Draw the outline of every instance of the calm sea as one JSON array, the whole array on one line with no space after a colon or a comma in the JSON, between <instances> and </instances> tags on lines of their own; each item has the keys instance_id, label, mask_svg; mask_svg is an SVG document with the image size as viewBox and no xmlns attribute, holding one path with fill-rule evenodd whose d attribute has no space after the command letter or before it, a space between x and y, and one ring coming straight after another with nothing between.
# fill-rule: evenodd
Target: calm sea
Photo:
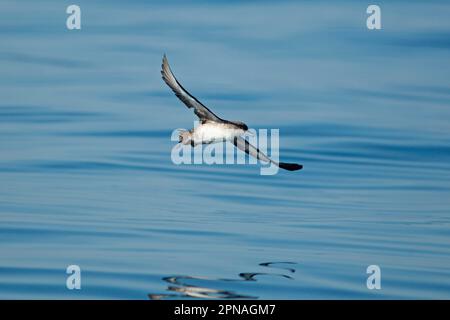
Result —
<instances>
[{"instance_id":1,"label":"calm sea","mask_svg":"<svg viewBox=\"0 0 450 320\"><path fill-rule=\"evenodd\" d=\"M1 1L0 15L0 299L160 299L169 298L370 299L450 298L450 6L447 1L378 1L382 11L382 30L367 30L366 1L216 1L75 1L81 8L81 30L66 29L66 1ZM295 172L281 171L275 176L261 176L258 165L173 165L170 155L174 142L169 139L173 129L192 127L195 116L172 93L160 78L161 59L165 52L181 83L222 118L242 120L252 128L280 129L280 157L285 161L302 163L305 169ZM70 264L81 267L81 290L66 289L66 269ZM368 265L378 265L381 270L381 290L369 290L366 285Z\"/></svg>"}]
</instances>

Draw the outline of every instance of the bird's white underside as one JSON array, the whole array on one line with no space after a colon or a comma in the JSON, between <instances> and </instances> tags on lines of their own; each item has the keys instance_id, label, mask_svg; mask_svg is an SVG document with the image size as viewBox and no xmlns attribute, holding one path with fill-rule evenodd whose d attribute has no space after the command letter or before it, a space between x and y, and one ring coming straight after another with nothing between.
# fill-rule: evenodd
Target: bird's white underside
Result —
<instances>
[{"instance_id":1,"label":"bird's white underside","mask_svg":"<svg viewBox=\"0 0 450 320\"><path fill-rule=\"evenodd\" d=\"M240 129L232 128L231 129L229 125L221 123L204 123L206 124L201 124L194 129L192 133L192 139L194 140L194 144L201 144L210 143L227 140L232 140L236 137L244 134L244 130Z\"/></svg>"}]
</instances>

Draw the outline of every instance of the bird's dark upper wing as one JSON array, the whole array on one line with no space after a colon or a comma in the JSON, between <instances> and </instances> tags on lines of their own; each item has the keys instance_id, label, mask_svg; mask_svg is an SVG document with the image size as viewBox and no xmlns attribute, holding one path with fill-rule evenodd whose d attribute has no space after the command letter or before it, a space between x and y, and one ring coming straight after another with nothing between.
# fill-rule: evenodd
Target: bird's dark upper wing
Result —
<instances>
[{"instance_id":1,"label":"bird's dark upper wing","mask_svg":"<svg viewBox=\"0 0 450 320\"><path fill-rule=\"evenodd\" d=\"M261 160L265 162L271 162L283 169L291 171L301 170L303 166L298 164L292 163L284 163L282 162L278 163L271 159L257 148L251 144L245 139L241 137L235 137L233 140L233 144L238 148L243 151L257 159Z\"/></svg>"},{"instance_id":2,"label":"bird's dark upper wing","mask_svg":"<svg viewBox=\"0 0 450 320\"><path fill-rule=\"evenodd\" d=\"M245 139L241 137L235 137L233 140L233 144L239 149L259 160L261 160L265 162L272 162L272 160L257 148L251 144Z\"/></svg>"},{"instance_id":3,"label":"bird's dark upper wing","mask_svg":"<svg viewBox=\"0 0 450 320\"><path fill-rule=\"evenodd\" d=\"M193 96L186 90L182 86L177 80L173 74L168 63L166 56L164 55L162 63L162 68L161 73L163 79L166 83L173 91L178 98L189 108L194 108L194 113L198 116L200 120L209 120L217 122L223 122L223 120L218 117L210 110Z\"/></svg>"}]
</instances>

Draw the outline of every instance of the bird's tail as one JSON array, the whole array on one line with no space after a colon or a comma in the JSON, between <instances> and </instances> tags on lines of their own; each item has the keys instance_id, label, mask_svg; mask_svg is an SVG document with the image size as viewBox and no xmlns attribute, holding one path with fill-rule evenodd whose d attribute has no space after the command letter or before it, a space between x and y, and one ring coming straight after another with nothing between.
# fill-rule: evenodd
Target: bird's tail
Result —
<instances>
[{"instance_id":1,"label":"bird's tail","mask_svg":"<svg viewBox=\"0 0 450 320\"><path fill-rule=\"evenodd\" d=\"M299 170L303 168L303 166L298 164L292 163L283 163L281 162L277 165L281 168L290 171L294 171Z\"/></svg>"}]
</instances>

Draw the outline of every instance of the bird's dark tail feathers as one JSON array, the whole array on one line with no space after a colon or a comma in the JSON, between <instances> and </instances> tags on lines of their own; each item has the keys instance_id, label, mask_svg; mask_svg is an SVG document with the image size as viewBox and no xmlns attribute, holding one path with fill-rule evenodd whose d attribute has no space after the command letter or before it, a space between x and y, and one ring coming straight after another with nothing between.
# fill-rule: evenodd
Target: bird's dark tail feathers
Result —
<instances>
[{"instance_id":1,"label":"bird's dark tail feathers","mask_svg":"<svg viewBox=\"0 0 450 320\"><path fill-rule=\"evenodd\" d=\"M277 165L281 168L290 171L294 171L299 170L303 168L303 166L298 164L292 163L283 163L281 162Z\"/></svg>"}]
</instances>

